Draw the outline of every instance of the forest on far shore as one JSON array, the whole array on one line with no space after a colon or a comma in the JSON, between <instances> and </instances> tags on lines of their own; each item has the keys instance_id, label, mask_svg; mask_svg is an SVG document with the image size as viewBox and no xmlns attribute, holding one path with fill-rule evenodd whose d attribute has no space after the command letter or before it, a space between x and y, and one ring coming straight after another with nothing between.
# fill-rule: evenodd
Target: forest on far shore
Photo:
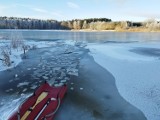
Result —
<instances>
[{"instance_id":1,"label":"forest on far shore","mask_svg":"<svg viewBox=\"0 0 160 120\"><path fill-rule=\"evenodd\" d=\"M65 21L49 20L34 19L28 18L7 17L0 17L0 29L43 29L62 30L102 30L106 30L125 31L160 31L160 22L153 19L149 19L143 22L121 21L112 21L111 19L105 18L99 18L81 19L77 19Z\"/></svg>"}]
</instances>

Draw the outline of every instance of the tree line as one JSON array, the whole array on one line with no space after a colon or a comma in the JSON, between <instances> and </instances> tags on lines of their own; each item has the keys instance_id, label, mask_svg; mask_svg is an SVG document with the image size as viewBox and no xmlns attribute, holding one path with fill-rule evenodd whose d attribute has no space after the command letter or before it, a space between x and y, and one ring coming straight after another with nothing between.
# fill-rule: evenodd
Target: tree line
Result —
<instances>
[{"instance_id":1,"label":"tree line","mask_svg":"<svg viewBox=\"0 0 160 120\"><path fill-rule=\"evenodd\" d=\"M41 20L37 19L25 18L9 17L0 17L0 29L16 29L14 28L21 29L59 29L60 23L58 21L54 20Z\"/></svg>"},{"instance_id":2,"label":"tree line","mask_svg":"<svg viewBox=\"0 0 160 120\"><path fill-rule=\"evenodd\" d=\"M80 20L82 19L77 19L69 21L65 21L49 20L44 20L36 19L26 18L10 17L0 17L0 29L16 29L14 28L19 29L82 29L82 28L84 29L89 28L89 24L93 22L99 22L97 21L106 22L110 22L111 20L112 19L102 18L94 18L86 19Z\"/></svg>"},{"instance_id":3,"label":"tree line","mask_svg":"<svg viewBox=\"0 0 160 120\"><path fill-rule=\"evenodd\" d=\"M70 29L79 30L83 29L96 30L118 30L116 31L123 30L137 30L137 27L139 30L139 28L144 30L145 29L152 31L156 30L160 30L160 22L152 19L147 20L143 22L138 22L124 21L120 21L114 22L110 19L106 18L99 18L81 19L77 19L64 21L50 20L44 20L27 18L9 17L0 17L0 29L39 29L44 29L63 30L72 30Z\"/></svg>"}]
</instances>

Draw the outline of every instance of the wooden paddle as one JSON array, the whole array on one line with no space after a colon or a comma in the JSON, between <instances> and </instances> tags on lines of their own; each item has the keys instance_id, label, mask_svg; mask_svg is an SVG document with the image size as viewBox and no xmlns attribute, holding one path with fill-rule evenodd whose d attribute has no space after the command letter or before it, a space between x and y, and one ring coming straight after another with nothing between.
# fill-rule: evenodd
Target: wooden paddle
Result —
<instances>
[{"instance_id":1,"label":"wooden paddle","mask_svg":"<svg viewBox=\"0 0 160 120\"><path fill-rule=\"evenodd\" d=\"M48 92L42 92L37 99L36 103L33 105L34 106L30 108L31 110L27 110L23 116L22 116L21 120L26 120L26 119L31 112L32 109L33 110L36 106L36 105L40 103L48 94Z\"/></svg>"}]
</instances>

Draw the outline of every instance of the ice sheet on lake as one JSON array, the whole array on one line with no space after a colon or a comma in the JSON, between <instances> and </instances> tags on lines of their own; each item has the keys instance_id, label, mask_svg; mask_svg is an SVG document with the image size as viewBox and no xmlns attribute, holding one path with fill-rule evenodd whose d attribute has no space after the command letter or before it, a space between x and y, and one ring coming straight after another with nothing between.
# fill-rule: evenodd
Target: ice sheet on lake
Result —
<instances>
[{"instance_id":1,"label":"ice sheet on lake","mask_svg":"<svg viewBox=\"0 0 160 120\"><path fill-rule=\"evenodd\" d=\"M70 40L65 40L65 44L67 44L73 46L75 45L76 41Z\"/></svg>"},{"instance_id":2,"label":"ice sheet on lake","mask_svg":"<svg viewBox=\"0 0 160 120\"><path fill-rule=\"evenodd\" d=\"M153 43L151 44L147 43L149 44L142 43L138 44L139 43L130 43L126 44L122 43L120 44L96 44L98 45L94 44L90 45L89 48L91 50L92 54L101 53L102 55L117 59L124 60L128 61L127 60L131 61L129 60L136 61L151 61L157 59L157 58L149 56L141 55L142 54L137 54L133 52L128 51L134 48L135 50L138 47L142 47L147 48L145 47L156 48L154 47L159 48L160 44L158 45Z\"/></svg>"},{"instance_id":3,"label":"ice sheet on lake","mask_svg":"<svg viewBox=\"0 0 160 120\"><path fill-rule=\"evenodd\" d=\"M25 86L29 84L29 82L23 82L21 83L20 83L16 86L18 87Z\"/></svg>"},{"instance_id":4,"label":"ice sheet on lake","mask_svg":"<svg viewBox=\"0 0 160 120\"><path fill-rule=\"evenodd\" d=\"M119 92L122 96L125 99L132 104L138 108L144 113L148 120L159 120L160 118L160 79L159 81L160 75L160 60L155 57L142 55L131 52L128 50L135 48L135 47L156 48L160 49L160 44L158 43L128 43L126 44L102 44L104 45L98 44L91 44L87 47L91 50L91 55L94 57L95 61L110 72L112 73L115 78L117 87Z\"/></svg>"},{"instance_id":5,"label":"ice sheet on lake","mask_svg":"<svg viewBox=\"0 0 160 120\"><path fill-rule=\"evenodd\" d=\"M78 69L73 68L69 68L68 67L67 72L69 75L78 76Z\"/></svg>"}]
</instances>

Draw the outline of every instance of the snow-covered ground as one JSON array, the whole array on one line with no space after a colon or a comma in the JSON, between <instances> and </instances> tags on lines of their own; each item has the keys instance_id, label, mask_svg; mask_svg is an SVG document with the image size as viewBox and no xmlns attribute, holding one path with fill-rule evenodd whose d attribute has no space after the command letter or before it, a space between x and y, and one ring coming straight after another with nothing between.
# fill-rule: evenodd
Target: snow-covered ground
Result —
<instances>
[{"instance_id":1,"label":"snow-covered ground","mask_svg":"<svg viewBox=\"0 0 160 120\"><path fill-rule=\"evenodd\" d=\"M87 48L89 48L91 52L90 53L94 58L96 62L113 74L114 78L115 76L116 84L118 90L122 97L132 104L138 108L144 113L148 120L160 120L160 67L160 56L155 56L143 54L139 54L134 52L131 52L130 50L139 48L148 49L148 48L152 50L153 48L160 49L160 43L111 43L107 44L89 44Z\"/></svg>"},{"instance_id":2,"label":"snow-covered ground","mask_svg":"<svg viewBox=\"0 0 160 120\"><path fill-rule=\"evenodd\" d=\"M9 66L4 65L2 61L0 61L0 71L4 71L4 70L12 68L18 65L22 60L20 55L23 54L23 49L20 47L18 48L10 50L12 51L10 57L11 61L12 61L14 62L10 65L12 66L7 67ZM41 41L35 42L37 41L33 41L29 40L31 41L25 41L25 44L30 46L31 47L35 46L37 48L41 48L54 46L56 43L52 41L51 42L47 41ZM2 49L6 46L10 46L11 41L9 40L0 40L0 58L3 57L2 54Z\"/></svg>"}]
</instances>

